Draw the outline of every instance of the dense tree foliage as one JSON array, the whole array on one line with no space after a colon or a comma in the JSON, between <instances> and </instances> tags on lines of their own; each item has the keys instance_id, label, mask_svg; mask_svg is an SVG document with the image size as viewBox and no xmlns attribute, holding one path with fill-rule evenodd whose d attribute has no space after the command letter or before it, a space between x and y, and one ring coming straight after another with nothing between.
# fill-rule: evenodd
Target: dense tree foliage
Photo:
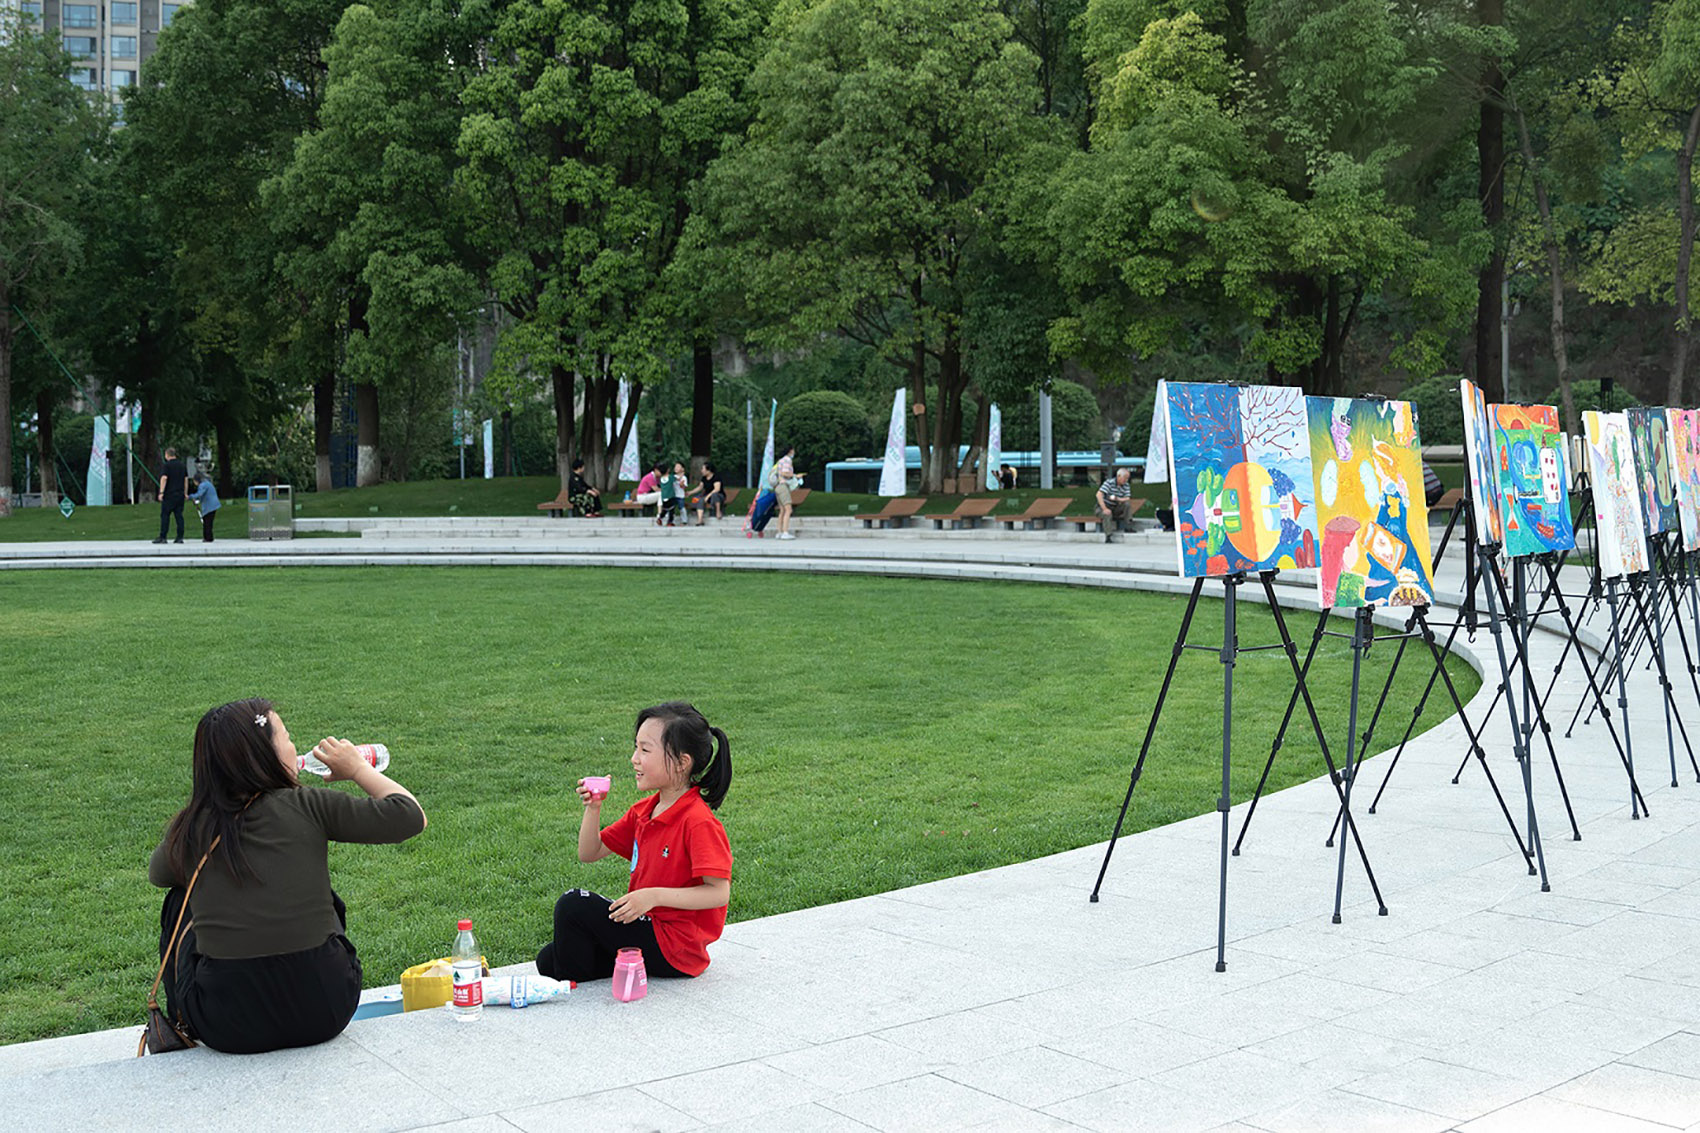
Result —
<instances>
[{"instance_id":1,"label":"dense tree foliage","mask_svg":"<svg viewBox=\"0 0 1700 1133\"><path fill-rule=\"evenodd\" d=\"M1036 432L1034 392L1051 389L1077 442L1095 446L1115 422L1142 436L1141 404L1157 379L1282 381L1322 393L1415 391L1436 421L1454 372L1499 391L1503 295L1506 397L1554 397L1566 414L1629 395L1654 404L1691 402L1695 150L1700 147L1700 0L447 0L197 0L166 31L119 115L107 116L63 78L69 64L53 40L10 25L0 33L0 512L14 492L18 429L33 416L44 489L54 489L56 412L108 410L118 384L144 406L140 458L151 465L163 440L213 451L220 476L316 464L319 487L332 483L333 435L348 436L358 483L451 470L450 410L502 419L507 468L564 473L576 455L609 487L631 429L649 457L714 456L725 471L742 467L747 404L826 420L811 466L878 442L896 387L909 389L926 490L981 468L991 403L1003 406L1005 448Z\"/></svg>"}]
</instances>

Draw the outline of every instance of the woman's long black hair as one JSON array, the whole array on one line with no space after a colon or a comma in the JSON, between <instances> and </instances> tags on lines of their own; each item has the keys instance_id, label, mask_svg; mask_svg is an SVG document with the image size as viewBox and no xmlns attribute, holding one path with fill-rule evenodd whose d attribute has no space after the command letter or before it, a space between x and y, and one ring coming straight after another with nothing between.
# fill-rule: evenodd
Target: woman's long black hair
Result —
<instances>
[{"instance_id":1,"label":"woman's long black hair","mask_svg":"<svg viewBox=\"0 0 1700 1133\"><path fill-rule=\"evenodd\" d=\"M215 837L223 836L215 856L235 878L252 876L241 848L241 833L248 804L260 792L299 785L278 759L271 713L274 705L261 697L226 703L207 712L196 727L193 750L193 785L189 802L171 821L165 835L168 861L176 878L185 885Z\"/></svg>"},{"instance_id":2,"label":"woman's long black hair","mask_svg":"<svg viewBox=\"0 0 1700 1133\"><path fill-rule=\"evenodd\" d=\"M727 792L732 775L728 737L720 728L709 725L704 716L688 702L673 701L643 709L637 715L633 734L649 719L662 721L662 743L664 754L671 760L689 760L689 781L700 788L701 797L711 809L717 809Z\"/></svg>"}]
</instances>

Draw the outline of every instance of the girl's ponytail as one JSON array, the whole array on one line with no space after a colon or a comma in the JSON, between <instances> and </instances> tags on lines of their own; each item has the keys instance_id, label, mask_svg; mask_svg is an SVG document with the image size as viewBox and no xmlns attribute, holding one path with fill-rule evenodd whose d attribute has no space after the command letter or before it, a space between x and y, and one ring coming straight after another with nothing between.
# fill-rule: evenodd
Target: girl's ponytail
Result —
<instances>
[{"instance_id":1,"label":"girl's ponytail","mask_svg":"<svg viewBox=\"0 0 1700 1133\"><path fill-rule=\"evenodd\" d=\"M729 741L723 730L711 725L709 730L715 741L715 748L709 764L701 771L697 780L703 800L712 809L717 809L727 792L732 776Z\"/></svg>"}]
</instances>

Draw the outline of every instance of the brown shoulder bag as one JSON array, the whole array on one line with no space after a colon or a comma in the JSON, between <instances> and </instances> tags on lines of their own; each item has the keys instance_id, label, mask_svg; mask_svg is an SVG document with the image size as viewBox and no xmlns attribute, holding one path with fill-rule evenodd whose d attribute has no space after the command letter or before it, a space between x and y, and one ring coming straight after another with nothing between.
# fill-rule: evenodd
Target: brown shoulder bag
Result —
<instances>
[{"instance_id":1,"label":"brown shoulder bag","mask_svg":"<svg viewBox=\"0 0 1700 1133\"><path fill-rule=\"evenodd\" d=\"M220 836L214 839L195 870L185 891L185 896L170 940L147 998L148 1013L143 1035L138 1043L137 1058L149 1053L156 1054L192 1048L198 1045L182 1026L163 1012L158 1005L157 993L165 971L172 961L184 930L193 926L192 919L187 926L183 922L189 906L189 898L202 870L221 840Z\"/></svg>"}]
</instances>

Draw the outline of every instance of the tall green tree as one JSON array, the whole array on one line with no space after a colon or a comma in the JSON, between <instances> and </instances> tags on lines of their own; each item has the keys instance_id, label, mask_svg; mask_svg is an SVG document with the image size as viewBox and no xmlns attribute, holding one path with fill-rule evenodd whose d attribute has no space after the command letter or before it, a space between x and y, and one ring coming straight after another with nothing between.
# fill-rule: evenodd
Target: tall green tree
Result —
<instances>
[{"instance_id":1,"label":"tall green tree","mask_svg":"<svg viewBox=\"0 0 1700 1133\"><path fill-rule=\"evenodd\" d=\"M1010 22L990 0L825 0L811 7L789 9L776 20L775 41L751 79L758 111L747 137L715 164L703 186L704 221L692 236L699 275L725 281L728 301L764 345L796 348L837 332L879 349L886 359L906 369L909 386L928 414L921 434L922 490L933 491L954 473L974 344L967 338L976 267L994 261L997 233L990 185L1008 161L1045 134L1037 109L1036 58L1014 39Z\"/></svg>"},{"instance_id":2,"label":"tall green tree","mask_svg":"<svg viewBox=\"0 0 1700 1133\"><path fill-rule=\"evenodd\" d=\"M755 0L603 0L571 6L547 0L515 0L500 7L484 48L483 65L464 91L457 181L469 204L469 230L490 292L511 317L500 350L501 366L515 377L547 376L557 410L557 469L564 485L574 456L583 456L591 479L611 488L644 384L658 380L700 337L690 293L696 281L669 274L689 212L689 192L726 135L742 120L741 90L765 14ZM605 430L622 377L633 383L628 411L611 440Z\"/></svg>"},{"instance_id":3,"label":"tall green tree","mask_svg":"<svg viewBox=\"0 0 1700 1133\"><path fill-rule=\"evenodd\" d=\"M13 351L23 327L18 311L47 305L80 264L83 240L79 219L90 193L93 156L99 144L104 123L86 96L66 78L72 61L54 37L42 34L11 10L0 10L0 517L10 516L13 497ZM51 483L50 463L43 483Z\"/></svg>"}]
</instances>

